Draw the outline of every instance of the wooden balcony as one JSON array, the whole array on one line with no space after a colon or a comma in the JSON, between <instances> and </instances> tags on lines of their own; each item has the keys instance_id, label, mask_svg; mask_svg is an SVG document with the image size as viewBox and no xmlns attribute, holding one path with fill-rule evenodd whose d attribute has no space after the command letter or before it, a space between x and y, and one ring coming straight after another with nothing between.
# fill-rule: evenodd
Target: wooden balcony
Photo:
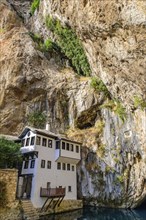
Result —
<instances>
[{"instance_id":1,"label":"wooden balcony","mask_svg":"<svg viewBox=\"0 0 146 220\"><path fill-rule=\"evenodd\" d=\"M51 198L60 197L64 197L65 195L65 188L42 188L41 186L40 191L40 197L46 197Z\"/></svg>"}]
</instances>

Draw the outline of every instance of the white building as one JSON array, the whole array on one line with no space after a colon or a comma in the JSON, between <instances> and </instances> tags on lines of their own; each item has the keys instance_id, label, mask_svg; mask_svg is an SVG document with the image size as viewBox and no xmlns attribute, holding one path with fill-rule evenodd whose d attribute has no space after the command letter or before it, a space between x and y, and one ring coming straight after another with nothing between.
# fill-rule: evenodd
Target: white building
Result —
<instances>
[{"instance_id":1,"label":"white building","mask_svg":"<svg viewBox=\"0 0 146 220\"><path fill-rule=\"evenodd\" d=\"M34 207L38 208L42 208L47 200L57 198L58 200L58 205L64 199L68 199L77 200L77 187L76 166L80 159L80 153L81 143L70 140L45 130L38 129L26 127L22 133L19 137L22 141L21 153L23 154L23 163L22 168L21 177L19 177L18 190L19 196L25 198L30 198L31 201Z\"/></svg>"}]
</instances>

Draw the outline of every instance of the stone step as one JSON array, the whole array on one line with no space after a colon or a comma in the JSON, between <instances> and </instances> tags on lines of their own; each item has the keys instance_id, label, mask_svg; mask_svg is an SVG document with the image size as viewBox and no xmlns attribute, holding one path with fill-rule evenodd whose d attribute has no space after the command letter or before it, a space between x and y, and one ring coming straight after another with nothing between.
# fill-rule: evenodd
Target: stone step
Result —
<instances>
[{"instance_id":1,"label":"stone step","mask_svg":"<svg viewBox=\"0 0 146 220\"><path fill-rule=\"evenodd\" d=\"M22 202L22 207L24 212L24 216L25 216L27 220L35 220L39 219L39 215L37 211L33 206L30 200L25 200L20 202Z\"/></svg>"}]
</instances>

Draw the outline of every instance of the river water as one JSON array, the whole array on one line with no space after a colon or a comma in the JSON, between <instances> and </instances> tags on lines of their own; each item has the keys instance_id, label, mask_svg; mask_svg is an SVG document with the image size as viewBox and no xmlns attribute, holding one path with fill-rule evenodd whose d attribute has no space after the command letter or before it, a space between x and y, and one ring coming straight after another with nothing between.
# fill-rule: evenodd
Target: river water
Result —
<instances>
[{"instance_id":1,"label":"river water","mask_svg":"<svg viewBox=\"0 0 146 220\"><path fill-rule=\"evenodd\" d=\"M133 210L117 209L98 208L90 207L86 207L86 208L70 212L59 214L53 215L46 217L41 218L41 220L146 220L146 207L144 207L140 209Z\"/></svg>"}]
</instances>

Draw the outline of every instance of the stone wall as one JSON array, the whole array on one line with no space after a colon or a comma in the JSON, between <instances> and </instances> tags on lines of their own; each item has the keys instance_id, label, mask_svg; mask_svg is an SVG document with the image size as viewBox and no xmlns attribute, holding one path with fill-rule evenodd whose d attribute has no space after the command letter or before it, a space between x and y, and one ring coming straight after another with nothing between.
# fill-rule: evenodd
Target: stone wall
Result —
<instances>
[{"instance_id":1,"label":"stone wall","mask_svg":"<svg viewBox=\"0 0 146 220\"><path fill-rule=\"evenodd\" d=\"M14 169L0 169L0 181L1 181L6 183L6 201L7 199L6 207L11 208L15 207L17 206L16 197L17 181L18 174L18 170Z\"/></svg>"}]
</instances>

